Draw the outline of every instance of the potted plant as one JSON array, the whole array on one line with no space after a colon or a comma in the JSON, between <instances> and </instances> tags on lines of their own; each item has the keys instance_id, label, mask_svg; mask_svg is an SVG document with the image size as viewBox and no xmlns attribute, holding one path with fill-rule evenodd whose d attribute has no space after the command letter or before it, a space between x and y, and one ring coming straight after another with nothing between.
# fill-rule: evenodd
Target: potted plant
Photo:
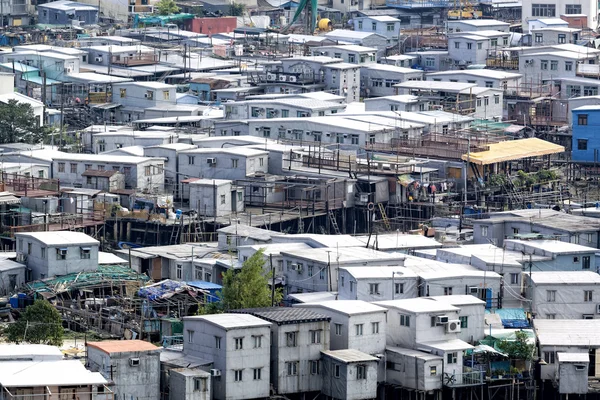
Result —
<instances>
[{"instance_id":1,"label":"potted plant","mask_svg":"<svg viewBox=\"0 0 600 400\"><path fill-rule=\"evenodd\" d=\"M505 371L502 369L497 369L495 372L495 373L498 377L498 379L502 379L504 374L505 374Z\"/></svg>"}]
</instances>

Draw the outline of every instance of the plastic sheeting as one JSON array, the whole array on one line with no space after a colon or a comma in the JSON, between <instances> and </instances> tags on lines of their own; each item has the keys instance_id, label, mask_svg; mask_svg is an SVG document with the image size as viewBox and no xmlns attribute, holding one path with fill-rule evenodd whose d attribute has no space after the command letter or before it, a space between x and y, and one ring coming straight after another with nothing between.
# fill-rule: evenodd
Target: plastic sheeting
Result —
<instances>
[{"instance_id":1,"label":"plastic sheeting","mask_svg":"<svg viewBox=\"0 0 600 400\"><path fill-rule=\"evenodd\" d=\"M501 319L502 323L505 328L511 328L515 329L520 328L529 328L530 326L529 322L527 319L526 314L524 310L520 308L506 308L495 310L494 313L499 315Z\"/></svg>"}]
</instances>

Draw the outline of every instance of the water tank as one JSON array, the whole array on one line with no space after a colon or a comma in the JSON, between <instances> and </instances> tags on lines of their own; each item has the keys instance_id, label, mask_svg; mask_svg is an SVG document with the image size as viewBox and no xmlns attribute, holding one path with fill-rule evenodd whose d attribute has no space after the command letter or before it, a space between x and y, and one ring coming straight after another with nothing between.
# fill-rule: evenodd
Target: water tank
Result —
<instances>
[{"instance_id":1,"label":"water tank","mask_svg":"<svg viewBox=\"0 0 600 400\"><path fill-rule=\"evenodd\" d=\"M328 31L332 30L332 24L330 20L330 19L325 18L318 20L318 29L321 31Z\"/></svg>"}]
</instances>

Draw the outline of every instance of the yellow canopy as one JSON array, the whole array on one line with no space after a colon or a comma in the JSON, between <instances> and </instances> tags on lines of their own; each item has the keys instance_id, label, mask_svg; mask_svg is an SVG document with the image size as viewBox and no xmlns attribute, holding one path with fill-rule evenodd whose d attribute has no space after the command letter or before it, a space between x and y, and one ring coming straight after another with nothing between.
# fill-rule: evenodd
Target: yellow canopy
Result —
<instances>
[{"instance_id":1,"label":"yellow canopy","mask_svg":"<svg viewBox=\"0 0 600 400\"><path fill-rule=\"evenodd\" d=\"M565 148L562 146L536 138L521 139L490 144L488 150L479 152L473 152L468 156L467 154L461 155L463 160L470 160L470 162L479 165L485 165L520 159L564 152Z\"/></svg>"}]
</instances>

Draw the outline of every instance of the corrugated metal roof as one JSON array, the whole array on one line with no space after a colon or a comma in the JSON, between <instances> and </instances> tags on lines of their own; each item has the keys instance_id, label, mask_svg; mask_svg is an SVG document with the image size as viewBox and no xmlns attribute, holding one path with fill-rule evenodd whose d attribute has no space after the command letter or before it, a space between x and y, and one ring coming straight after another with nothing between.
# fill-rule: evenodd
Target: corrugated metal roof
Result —
<instances>
[{"instance_id":1,"label":"corrugated metal roof","mask_svg":"<svg viewBox=\"0 0 600 400\"><path fill-rule=\"evenodd\" d=\"M600 347L600 335L597 334L600 332L600 319L596 319L586 320L582 319L578 320L542 319L534 319L533 322L535 333L541 346L581 347L590 348L596 348Z\"/></svg>"},{"instance_id":2,"label":"corrugated metal roof","mask_svg":"<svg viewBox=\"0 0 600 400\"><path fill-rule=\"evenodd\" d=\"M473 152L463 155L462 159L478 165L486 165L501 162L533 157L537 157L545 155L561 153L565 151L565 147L536 138L523 139L490 144L488 150L479 152Z\"/></svg>"},{"instance_id":3,"label":"corrugated metal roof","mask_svg":"<svg viewBox=\"0 0 600 400\"><path fill-rule=\"evenodd\" d=\"M303 322L329 321L332 319L325 315L318 313L306 308L298 307L274 307L270 308L244 309L233 311L236 313L250 314L274 323L281 325Z\"/></svg>"}]
</instances>

